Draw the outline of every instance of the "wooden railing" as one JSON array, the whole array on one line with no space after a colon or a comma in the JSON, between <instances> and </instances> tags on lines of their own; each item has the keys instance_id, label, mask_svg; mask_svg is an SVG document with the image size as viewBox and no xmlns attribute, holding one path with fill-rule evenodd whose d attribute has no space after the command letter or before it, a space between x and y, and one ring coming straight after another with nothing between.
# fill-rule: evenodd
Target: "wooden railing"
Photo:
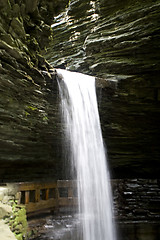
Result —
<instances>
[{"instance_id":1,"label":"wooden railing","mask_svg":"<svg viewBox=\"0 0 160 240\"><path fill-rule=\"evenodd\" d=\"M63 208L69 208L73 207L73 208L77 206L77 192L76 181L64 180L60 180L56 182L42 183L19 183L18 185L19 199L19 204L24 204L26 207L27 214L45 211L46 210L51 210L58 211Z\"/></svg>"}]
</instances>

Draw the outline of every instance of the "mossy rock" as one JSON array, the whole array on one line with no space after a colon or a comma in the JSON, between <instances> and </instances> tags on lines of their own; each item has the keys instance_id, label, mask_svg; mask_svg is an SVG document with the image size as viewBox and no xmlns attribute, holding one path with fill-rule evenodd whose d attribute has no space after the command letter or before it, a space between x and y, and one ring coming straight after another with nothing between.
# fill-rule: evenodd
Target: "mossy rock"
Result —
<instances>
[{"instance_id":1,"label":"mossy rock","mask_svg":"<svg viewBox=\"0 0 160 240\"><path fill-rule=\"evenodd\" d=\"M15 202L13 203L12 204L12 213L10 217L9 224L9 225L11 229L14 233L17 239L25 239L22 237L27 235L28 226L26 213L26 209L23 207L19 205Z\"/></svg>"},{"instance_id":2,"label":"mossy rock","mask_svg":"<svg viewBox=\"0 0 160 240\"><path fill-rule=\"evenodd\" d=\"M21 234L15 234L16 239L19 240L23 240L24 238L23 239L23 234L19 233Z\"/></svg>"}]
</instances>

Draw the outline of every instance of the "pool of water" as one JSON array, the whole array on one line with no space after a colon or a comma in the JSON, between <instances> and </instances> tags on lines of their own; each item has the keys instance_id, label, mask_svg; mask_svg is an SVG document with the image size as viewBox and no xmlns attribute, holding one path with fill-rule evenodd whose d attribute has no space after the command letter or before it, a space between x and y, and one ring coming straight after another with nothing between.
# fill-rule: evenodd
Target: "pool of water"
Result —
<instances>
[{"instance_id":1,"label":"pool of water","mask_svg":"<svg viewBox=\"0 0 160 240\"><path fill-rule=\"evenodd\" d=\"M47 216L43 218L35 219L29 221L29 225L32 230L36 232L36 236L31 238L31 240L83 240L82 238L82 234L80 221L77 214L71 215L67 214L69 215L51 216ZM158 222L136 222L133 221L129 222L122 222L117 224L118 226L118 240L159 240L160 238L160 223Z\"/></svg>"},{"instance_id":2,"label":"pool of water","mask_svg":"<svg viewBox=\"0 0 160 240\"><path fill-rule=\"evenodd\" d=\"M38 240L80 240L82 239L81 235L82 235L81 229L81 225L78 217L76 216L78 215L62 215L60 216L49 216L43 219L42 218L38 219L31 220L29 221L29 225L33 232L35 232L36 237L35 237L31 239Z\"/></svg>"},{"instance_id":3,"label":"pool of water","mask_svg":"<svg viewBox=\"0 0 160 240\"><path fill-rule=\"evenodd\" d=\"M129 222L123 222L118 224L119 232L118 240L160 240L160 222L156 222L138 221L131 221Z\"/></svg>"}]
</instances>

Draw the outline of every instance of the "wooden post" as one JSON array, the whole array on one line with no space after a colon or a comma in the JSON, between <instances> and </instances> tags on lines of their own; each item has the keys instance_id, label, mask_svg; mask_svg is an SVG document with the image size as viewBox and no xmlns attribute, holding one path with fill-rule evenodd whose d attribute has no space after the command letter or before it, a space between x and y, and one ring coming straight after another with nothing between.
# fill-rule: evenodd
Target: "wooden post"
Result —
<instances>
[{"instance_id":1,"label":"wooden post","mask_svg":"<svg viewBox=\"0 0 160 240\"><path fill-rule=\"evenodd\" d=\"M29 191L25 191L25 204L28 204L29 202Z\"/></svg>"},{"instance_id":2,"label":"wooden post","mask_svg":"<svg viewBox=\"0 0 160 240\"><path fill-rule=\"evenodd\" d=\"M46 189L46 195L45 200L48 200L49 198L49 189Z\"/></svg>"}]
</instances>

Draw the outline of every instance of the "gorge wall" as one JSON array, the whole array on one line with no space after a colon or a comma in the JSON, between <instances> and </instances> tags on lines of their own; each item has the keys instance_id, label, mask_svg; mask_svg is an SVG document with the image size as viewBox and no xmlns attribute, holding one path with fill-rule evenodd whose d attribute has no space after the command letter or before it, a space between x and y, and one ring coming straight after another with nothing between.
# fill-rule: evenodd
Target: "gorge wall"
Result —
<instances>
[{"instance_id":1,"label":"gorge wall","mask_svg":"<svg viewBox=\"0 0 160 240\"><path fill-rule=\"evenodd\" d=\"M0 134L0 181L15 181L19 180L23 181L28 180L47 177L56 178L61 177L61 161L58 157L58 152L59 146L56 135L58 135L57 128L58 122L56 114L57 105L56 104L57 95L51 91L54 75L54 71L41 54L42 50L46 47L53 35L50 25L54 15L66 6L67 2L64 0L60 1L34 0L30 1L12 0L4 0L0 2Z\"/></svg>"},{"instance_id":2,"label":"gorge wall","mask_svg":"<svg viewBox=\"0 0 160 240\"><path fill-rule=\"evenodd\" d=\"M68 6L67 0L58 0L54 1L46 0L0 0L0 112L0 165L0 181L32 180L50 178L60 179L65 177L64 174L61 138L62 134L58 106L59 102L57 92L57 85L54 80L54 72L53 67L61 67L89 74L106 79L116 84L116 88L97 88L98 101L104 140L107 146L110 166L114 178L130 178L134 177L159 178L159 159L160 155L159 142L160 128L159 124L160 114L160 84L159 80L160 64L160 23L159 18L160 0L134 1L127 0L123 1L116 0L106 1L100 0L82 2L77 0L70 1Z\"/></svg>"},{"instance_id":3,"label":"gorge wall","mask_svg":"<svg viewBox=\"0 0 160 240\"><path fill-rule=\"evenodd\" d=\"M0 0L0 182L33 181L54 180L68 178L65 173L68 168L64 163L62 144L63 138L59 113L59 102L55 77L54 67L65 68L93 75L114 86L110 88L103 85L97 88L100 115L104 141L107 146L109 161L112 177L117 179L113 180L113 186L115 209L115 215L124 233L124 240L128 234L131 239L159 240L160 198L159 164L160 152L159 143L160 127L159 123L160 115L160 83L159 79L160 69L160 21L159 17L160 11L160 0L138 0L134 1L128 0L94 0L90 1L74 0L57 0Z\"/></svg>"},{"instance_id":4,"label":"gorge wall","mask_svg":"<svg viewBox=\"0 0 160 240\"><path fill-rule=\"evenodd\" d=\"M159 19L160 7L160 1L142 0L132 1L128 0L122 1L117 0L107 1L100 0L83 2L72 0L65 12L56 17L52 27L55 36L46 56L48 60L53 66L61 67L101 77L117 85L116 89L102 88L97 90L98 100L104 140L107 146L110 164L113 176L125 178L138 177L159 177L159 160L160 156L159 141L160 127L159 123L160 115L160 84L159 80L160 68L160 23Z\"/></svg>"}]
</instances>

